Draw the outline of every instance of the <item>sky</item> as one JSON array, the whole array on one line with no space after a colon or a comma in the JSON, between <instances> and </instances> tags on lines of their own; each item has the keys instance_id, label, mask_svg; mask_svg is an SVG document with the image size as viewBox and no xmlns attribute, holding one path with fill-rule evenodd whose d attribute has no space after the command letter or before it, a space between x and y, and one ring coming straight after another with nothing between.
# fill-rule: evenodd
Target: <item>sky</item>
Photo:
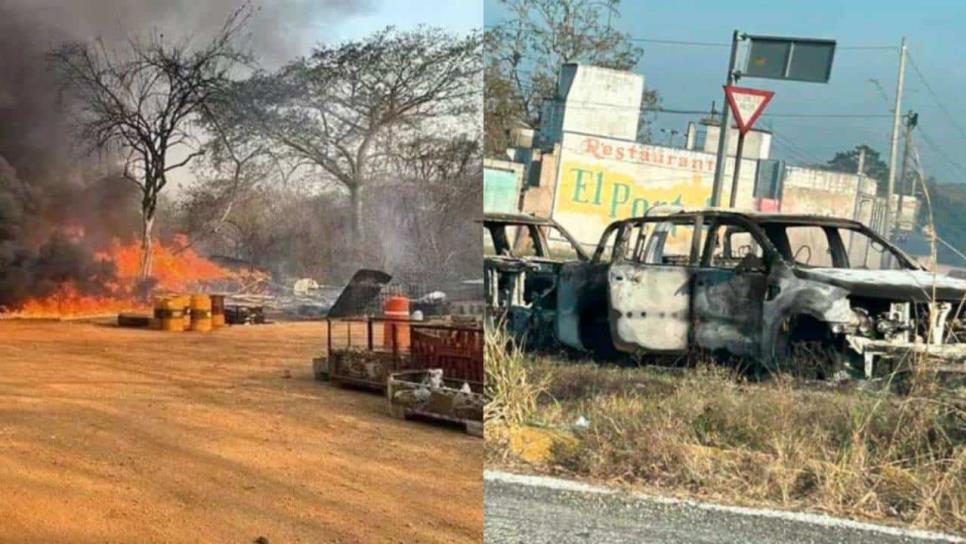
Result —
<instances>
[{"instance_id":1,"label":"sky","mask_svg":"<svg viewBox=\"0 0 966 544\"><path fill-rule=\"evenodd\" d=\"M829 84L819 84L743 78L738 85L775 91L774 98L757 126L775 131L771 156L797 163L828 161L835 153L867 142L887 161L901 37L906 36L910 57L926 81L908 64L901 111L918 111L921 136L914 136L922 152L923 169L943 181L966 183L966 104L960 98L966 86L966 0L922 0L915 2L884 0L784 0L676 0L672 1L622 0L619 19L612 19L613 27L641 39L711 43L719 45L686 45L637 42L645 51L636 71L644 75L646 86L659 92L664 109L707 110L713 101L721 108L732 33L735 29L751 34L835 39L838 43ZM681 145L682 134L692 116L660 113L654 120L653 139L666 142L667 135L659 129L679 130L677 145ZM485 26L497 25L507 14L499 0L485 0ZM862 118L768 116L772 114L820 115L831 114L870 115Z\"/></svg>"},{"instance_id":2,"label":"sky","mask_svg":"<svg viewBox=\"0 0 966 544\"><path fill-rule=\"evenodd\" d=\"M483 18L483 0L453 0L442 2L428 0L383 0L372 3L372 10L363 12L339 22L337 26L324 27L325 14L319 14L319 31L312 37L317 41L339 41L347 39L357 39L390 25L405 29L414 27L420 24L442 27L454 32L465 33L475 29L481 29Z\"/></svg>"}]
</instances>

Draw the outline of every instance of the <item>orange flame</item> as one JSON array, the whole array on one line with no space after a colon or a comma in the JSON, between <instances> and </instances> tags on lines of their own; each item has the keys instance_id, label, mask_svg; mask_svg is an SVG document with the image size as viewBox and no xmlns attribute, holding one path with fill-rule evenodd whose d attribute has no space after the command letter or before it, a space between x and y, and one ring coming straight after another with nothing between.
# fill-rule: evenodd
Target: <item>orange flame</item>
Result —
<instances>
[{"instance_id":1,"label":"orange flame","mask_svg":"<svg viewBox=\"0 0 966 544\"><path fill-rule=\"evenodd\" d=\"M167 291L178 291L195 288L200 283L208 281L231 278L233 274L201 256L188 246L188 239L185 235L179 234L174 236L172 246L166 246L156 241L152 245L152 277L156 282L155 289ZM110 250L98 254L99 258L113 262L115 266L116 276L122 283L132 285L137 280L141 258L141 244L137 242L125 245L114 239Z\"/></svg>"},{"instance_id":2,"label":"orange flame","mask_svg":"<svg viewBox=\"0 0 966 544\"><path fill-rule=\"evenodd\" d=\"M99 315L130 311L151 312L150 303L135 296L135 291L141 259L141 244L137 241L125 244L115 239L109 248L96 254L97 259L114 263L116 282L104 286L107 294L99 296L86 294L79 291L74 283L68 282L59 286L54 293L47 297L30 299L8 316L39 317L69 317ZM188 237L177 234L168 246L156 240L152 246L152 277L156 291L184 292L194 290L203 290L206 284L211 281L241 279L240 275L225 269L199 255L188 246Z\"/></svg>"}]
</instances>

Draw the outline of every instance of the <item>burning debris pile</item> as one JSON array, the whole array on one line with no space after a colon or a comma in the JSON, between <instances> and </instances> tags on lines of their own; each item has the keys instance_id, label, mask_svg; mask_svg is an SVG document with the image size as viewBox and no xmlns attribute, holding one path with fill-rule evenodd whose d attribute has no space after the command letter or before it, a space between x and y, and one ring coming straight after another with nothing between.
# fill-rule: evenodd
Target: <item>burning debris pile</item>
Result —
<instances>
[{"instance_id":1,"label":"burning debris pile","mask_svg":"<svg viewBox=\"0 0 966 544\"><path fill-rule=\"evenodd\" d=\"M28 291L25 297L8 299L5 305L0 306L0 314L10 317L52 317L100 315L131 311L150 311L150 299L143 296L145 290L158 293L206 290L215 285L222 288L232 285L244 285L261 279L265 275L259 272L229 271L202 257L187 245L187 238L177 235L171 243L155 243L152 248L154 267L149 285L138 285L138 274L141 248L137 241L126 243L114 239L107 248L85 255L79 242L64 241L61 236L56 236L40 249L38 263L60 264L64 269L40 275L48 285L41 289ZM11 292L0 289L0 294Z\"/></svg>"},{"instance_id":2,"label":"burning debris pile","mask_svg":"<svg viewBox=\"0 0 966 544\"><path fill-rule=\"evenodd\" d=\"M124 205L136 192L122 180L97 169L92 161L78 158L69 137L71 131L65 120L58 88L44 62L46 40L60 39L47 29L27 28L17 13L7 13L12 9L5 5L0 8L0 55L5 59L0 68L0 309L19 310L32 301L54 297L61 300L108 296L115 277L111 266L95 256L95 246L110 243L110 233L135 231Z\"/></svg>"}]
</instances>

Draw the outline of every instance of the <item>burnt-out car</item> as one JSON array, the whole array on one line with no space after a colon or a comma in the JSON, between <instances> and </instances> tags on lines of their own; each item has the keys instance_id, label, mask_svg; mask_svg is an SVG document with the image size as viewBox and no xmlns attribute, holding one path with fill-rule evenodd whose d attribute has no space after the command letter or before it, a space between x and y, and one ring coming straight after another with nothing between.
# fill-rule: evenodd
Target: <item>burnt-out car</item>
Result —
<instances>
[{"instance_id":1,"label":"burnt-out car","mask_svg":"<svg viewBox=\"0 0 966 544\"><path fill-rule=\"evenodd\" d=\"M961 308L966 292L966 281L933 274L859 222L828 217L753 213L708 209L621 220L609 225L590 261L562 265L558 287L555 333L560 342L572 348L604 354L682 354L696 349L758 361L770 368L781 369L803 350L815 356L815 374L827 378L845 369L871 376L881 360L895 361L898 356L926 352L949 359L966 359Z\"/></svg>"},{"instance_id":2,"label":"burnt-out car","mask_svg":"<svg viewBox=\"0 0 966 544\"><path fill-rule=\"evenodd\" d=\"M568 262L585 262L589 257L568 232L551 219L522 214L486 213L483 220L484 242L484 284L488 323L502 323L513 336L525 339L530 348L547 348L554 342L552 332L557 303L556 296L557 281L561 265Z\"/></svg>"}]
</instances>

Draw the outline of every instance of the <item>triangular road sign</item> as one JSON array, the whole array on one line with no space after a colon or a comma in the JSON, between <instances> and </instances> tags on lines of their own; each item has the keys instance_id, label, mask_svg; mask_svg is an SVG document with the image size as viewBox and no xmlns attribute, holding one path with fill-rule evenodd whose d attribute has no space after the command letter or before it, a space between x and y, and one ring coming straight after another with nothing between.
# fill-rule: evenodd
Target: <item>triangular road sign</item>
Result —
<instances>
[{"instance_id":1,"label":"triangular road sign","mask_svg":"<svg viewBox=\"0 0 966 544\"><path fill-rule=\"evenodd\" d=\"M769 102L774 94L770 91L730 86L724 86L726 95L740 133L744 134L750 130Z\"/></svg>"}]
</instances>

